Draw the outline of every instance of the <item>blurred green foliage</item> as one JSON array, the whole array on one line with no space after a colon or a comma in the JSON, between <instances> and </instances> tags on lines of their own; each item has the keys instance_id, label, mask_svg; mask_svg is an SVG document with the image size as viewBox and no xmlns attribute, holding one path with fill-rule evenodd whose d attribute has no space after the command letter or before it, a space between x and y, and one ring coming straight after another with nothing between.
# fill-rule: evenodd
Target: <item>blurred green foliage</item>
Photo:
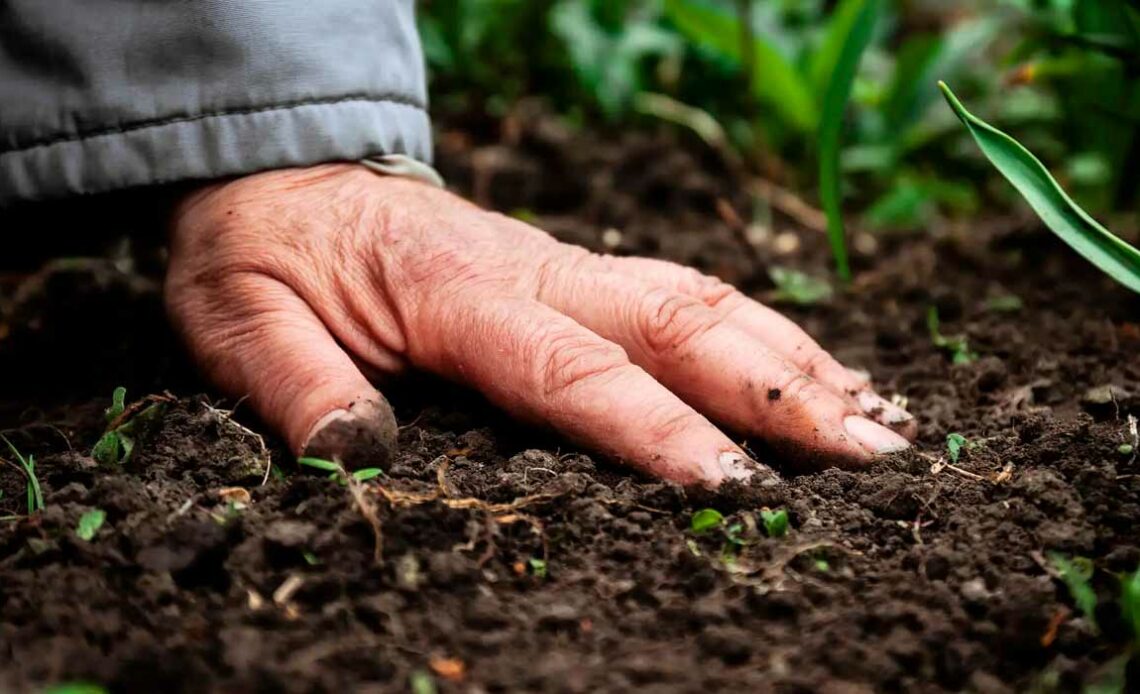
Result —
<instances>
[{"instance_id":1,"label":"blurred green foliage","mask_svg":"<svg viewBox=\"0 0 1140 694\"><path fill-rule=\"evenodd\" d=\"M945 217L962 217L984 206L1013 205L1016 193L1001 185L938 95L937 80L948 80L979 116L1014 136L1035 152L1080 204L1095 214L1136 205L1140 168L1131 163L1140 155L1140 0L886 0L855 76L843 117L840 157L842 207L871 228L913 229ZM819 131L831 78L863 3L852 0L420 0L419 17L436 110L445 116L506 114L522 97L541 96L571 123L607 128L652 127L663 118L705 135L713 133L755 172L813 195L819 182Z\"/></svg>"}]
</instances>

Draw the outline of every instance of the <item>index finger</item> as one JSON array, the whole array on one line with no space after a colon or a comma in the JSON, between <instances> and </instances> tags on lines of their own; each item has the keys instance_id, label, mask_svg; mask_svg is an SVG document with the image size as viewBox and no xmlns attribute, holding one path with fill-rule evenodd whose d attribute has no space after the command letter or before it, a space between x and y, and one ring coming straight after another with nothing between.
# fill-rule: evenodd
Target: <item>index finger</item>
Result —
<instances>
[{"instance_id":1,"label":"index finger","mask_svg":"<svg viewBox=\"0 0 1140 694\"><path fill-rule=\"evenodd\" d=\"M441 307L442 314L424 323L437 326L438 333L416 343L430 348L410 350L413 363L477 388L496 404L524 419L546 423L570 438L663 479L687 485L696 484L713 487L730 478L745 478L757 473L776 476L771 470L752 461L720 430L641 369L630 362L624 350L549 307L532 300L500 296Z\"/></svg>"}]
</instances>

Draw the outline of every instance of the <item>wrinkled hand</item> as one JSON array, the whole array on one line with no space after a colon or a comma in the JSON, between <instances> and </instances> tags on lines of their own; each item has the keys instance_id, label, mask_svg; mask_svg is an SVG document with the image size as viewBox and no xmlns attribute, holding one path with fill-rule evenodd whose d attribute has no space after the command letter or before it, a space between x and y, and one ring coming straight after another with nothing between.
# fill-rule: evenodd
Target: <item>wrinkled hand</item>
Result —
<instances>
[{"instance_id":1,"label":"wrinkled hand","mask_svg":"<svg viewBox=\"0 0 1140 694\"><path fill-rule=\"evenodd\" d=\"M174 215L166 300L171 317L209 377L230 395L248 395L256 413L283 435L296 453L343 458L347 464L386 463L395 445L396 425L390 408L372 382L411 366L475 387L496 404L523 419L552 426L574 440L667 480L711 486L762 469L709 420L764 440L783 455L807 464L857 466L875 455L905 448L916 427L909 414L874 394L867 382L835 361L793 323L715 279L664 261L600 256L560 242L523 222L482 210L449 193L412 180L379 176L355 164L337 164L259 174L202 188L183 200Z\"/></svg>"}]
</instances>

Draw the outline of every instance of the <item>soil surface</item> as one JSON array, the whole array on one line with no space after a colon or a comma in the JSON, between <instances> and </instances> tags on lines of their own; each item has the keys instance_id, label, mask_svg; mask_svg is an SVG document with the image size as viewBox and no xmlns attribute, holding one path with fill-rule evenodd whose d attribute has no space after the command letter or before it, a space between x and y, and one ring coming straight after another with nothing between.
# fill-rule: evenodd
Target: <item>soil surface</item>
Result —
<instances>
[{"instance_id":1,"label":"soil surface","mask_svg":"<svg viewBox=\"0 0 1140 694\"><path fill-rule=\"evenodd\" d=\"M696 493L637 477L549 434L513 423L467 390L424 378L388 390L401 424L401 450L389 475L346 486L297 464L240 405L219 401L197 377L163 322L158 276L141 245L97 259L56 261L34 275L9 267L0 278L0 427L18 450L33 458L46 509L27 518L26 481L9 450L0 451L0 564L0 690L23 692L74 680L100 683L112 692L539 691L1018 692L1077 691L1127 648L1115 575L1140 565L1140 462L1129 452L1128 416L1140 414L1140 305L1031 222L1001 218L895 237L855 236L857 281L825 303L783 308L844 362L870 372L884 393L905 398L921 423L919 449L862 471L791 475L780 486ZM717 274L767 302L775 297L765 267L780 265L827 277L823 235L792 220L812 222L784 199L748 231L755 202L709 154L663 135L585 136L539 117L496 130L440 133L440 168L457 189L598 251L662 256ZM149 427L139 425L128 462L101 466L91 458L114 386L127 386L129 403L151 394L163 409ZM1093 560L1099 630L1077 608L1048 557L1052 551ZM933 343L925 321L931 305L939 309L943 335L965 335L977 359L961 364ZM721 511L743 546L728 542L722 528L695 535L689 519L703 507ZM791 526L785 537L766 537L760 513L763 507L787 509ZM80 517L98 508L106 521L88 542L75 534ZM969 439L955 467L945 466L950 431Z\"/></svg>"}]
</instances>

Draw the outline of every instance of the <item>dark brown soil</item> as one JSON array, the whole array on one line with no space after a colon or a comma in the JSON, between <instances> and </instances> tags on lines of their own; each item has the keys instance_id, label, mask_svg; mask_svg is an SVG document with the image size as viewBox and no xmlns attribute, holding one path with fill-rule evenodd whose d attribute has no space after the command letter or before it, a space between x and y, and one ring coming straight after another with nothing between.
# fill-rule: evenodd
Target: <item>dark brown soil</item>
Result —
<instances>
[{"instance_id":1,"label":"dark brown soil","mask_svg":"<svg viewBox=\"0 0 1140 694\"><path fill-rule=\"evenodd\" d=\"M3 276L0 330L0 426L18 449L35 456L47 510L0 524L0 690L22 692L76 679L104 684L111 692L246 692L401 691L429 677L440 691L778 691L782 692L1075 691L1126 646L1113 575L1140 565L1140 461L1118 449L1129 440L1127 416L1140 413L1140 305L1035 226L997 219L899 238L862 239L854 286L826 304L788 310L843 361L869 370L885 392L905 396L922 424L919 450L861 472L830 471L793 478L780 487L697 494L635 477L547 434L512 423L467 391L429 380L403 384L390 393L403 427L392 475L368 482L362 497L382 521L382 560L375 561L376 536L348 488L298 467L272 438L267 443L280 473L261 485L260 443L216 409L164 326L156 281L120 260L60 262L36 277ZM715 272L765 300L772 288L756 261L825 272L823 236L774 213L771 233L746 253L719 198L748 219L752 203L709 158L655 136L600 142L539 120L501 144L477 146L463 133L441 133L441 168L457 187L593 249L659 255ZM127 385L133 398L170 391L178 398L122 468L98 466L89 456L115 385ZM1052 550L1094 561L1100 633L1077 610L1046 557ZM697 536L688 529L692 512L709 506L742 524L746 545L727 562L720 532ZM945 334L966 334L980 359L960 366L932 344L925 322L929 306L938 306ZM0 516L26 513L24 476L7 464L0 471ZM790 534L774 540L756 529L762 506L789 510ZM954 430L973 442L955 469L934 467ZM99 508L107 520L90 543L73 532L82 513ZM1011 293L1025 305L1013 313L987 309L989 299ZM234 485L249 488L247 508L232 501ZM260 431L238 408L237 421Z\"/></svg>"}]
</instances>

